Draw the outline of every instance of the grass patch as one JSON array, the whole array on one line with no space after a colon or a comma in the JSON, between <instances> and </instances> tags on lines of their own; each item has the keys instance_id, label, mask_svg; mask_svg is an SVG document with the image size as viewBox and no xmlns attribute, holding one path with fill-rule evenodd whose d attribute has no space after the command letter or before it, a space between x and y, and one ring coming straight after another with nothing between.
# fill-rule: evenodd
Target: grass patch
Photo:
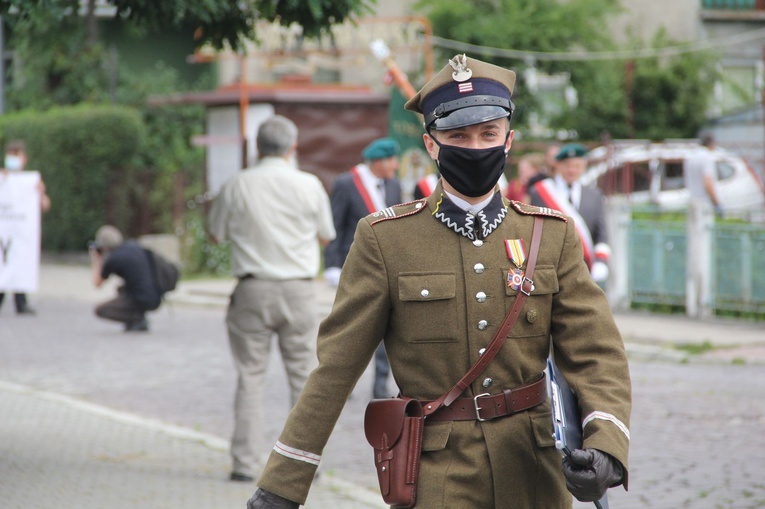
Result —
<instances>
[{"instance_id":1,"label":"grass patch","mask_svg":"<svg viewBox=\"0 0 765 509\"><path fill-rule=\"evenodd\" d=\"M715 347L710 341L705 341L701 343L687 343L683 344L675 345L675 349L685 352L691 355L700 355L715 349Z\"/></svg>"}]
</instances>

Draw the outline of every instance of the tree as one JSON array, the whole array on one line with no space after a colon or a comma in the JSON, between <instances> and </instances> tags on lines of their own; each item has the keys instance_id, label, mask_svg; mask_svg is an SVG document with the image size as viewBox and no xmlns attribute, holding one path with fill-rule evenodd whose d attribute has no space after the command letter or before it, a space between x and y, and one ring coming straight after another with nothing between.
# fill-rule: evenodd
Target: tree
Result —
<instances>
[{"instance_id":1,"label":"tree","mask_svg":"<svg viewBox=\"0 0 765 509\"><path fill-rule=\"evenodd\" d=\"M459 0L420 0L415 6L426 14L431 22L434 34L444 38L481 46L496 48L508 48L541 52L570 51L575 49L592 51L610 49L612 43L602 27L606 25L608 15L619 11L619 2L615 0L572 0L564 2L557 0L538 0L532 3L525 0L480 0L470 3ZM514 117L516 126L523 126L527 121L531 112L543 113L544 108L523 80L524 70L532 66L538 71L550 73L571 72L571 63L543 60L503 58L477 52L472 55L495 64L513 69L518 73L515 94L516 112ZM448 54L443 51L441 56L444 61L455 54L451 50Z\"/></svg>"},{"instance_id":2,"label":"tree","mask_svg":"<svg viewBox=\"0 0 765 509\"><path fill-rule=\"evenodd\" d=\"M117 17L129 23L155 31L170 28L187 30L198 46L210 44L219 50L227 45L234 49L240 48L245 39L258 40L254 22L261 20L289 25L295 23L302 26L304 37L317 37L334 25L354 16L369 12L376 0L254 0L107 0L102 3L113 8ZM45 13L60 20L73 17L82 17L89 30L89 40L91 44L97 42L97 26L95 21L96 0L0 0L0 15L8 18L9 22L22 21Z\"/></svg>"},{"instance_id":3,"label":"tree","mask_svg":"<svg viewBox=\"0 0 765 509\"><path fill-rule=\"evenodd\" d=\"M578 96L577 108L566 110L548 121L552 130L575 130L581 139L597 140L606 131L614 138L643 137L656 139L694 136L704 120L711 89L714 82L714 60L701 53L665 58L635 60L631 82L627 81L626 60L586 61L555 61L539 60L531 62L537 69L550 73L564 72L569 74ZM420 0L416 5L430 18L435 35L479 46L543 52L602 51L618 49L606 30L611 16L620 10L617 0L539 0L535 2L524 0L479 0L470 4L459 0ZM526 61L476 53L476 57L516 70L519 75L515 93L517 106L516 125L523 124L529 110L539 111L541 107L520 77L530 64ZM656 49L678 44L659 32L651 42ZM630 46L644 47L644 41L631 41Z\"/></svg>"},{"instance_id":4,"label":"tree","mask_svg":"<svg viewBox=\"0 0 765 509\"><path fill-rule=\"evenodd\" d=\"M427 15L433 27L434 35L467 43L497 48L508 48L546 52L578 49L597 50L609 47L611 43L604 28L608 15L618 11L619 0L571 0L564 2L557 0L477 0L471 3L460 0L419 0L414 6ZM520 68L526 62L510 59L501 59L475 54L499 65ZM540 62L540 68L553 72L561 68L554 62Z\"/></svg>"},{"instance_id":5,"label":"tree","mask_svg":"<svg viewBox=\"0 0 765 509\"><path fill-rule=\"evenodd\" d=\"M174 187L179 173L184 173L187 192L200 193L202 150L189 145L190 136L204 131L204 109L200 106L180 106L148 107L145 100L151 95L171 93L211 85L181 81L171 62L157 61L151 69L136 72L121 64L115 50L104 43L104 36L117 25L145 35L172 32L180 34L189 44L189 50L208 44L216 48L242 49L245 39L256 39L256 22L262 20L280 23L284 25L301 24L304 37L318 36L335 24L355 15L363 14L375 0L89 0L0 0L0 14L8 28L8 45L13 51L13 66L9 74L12 79L6 90L7 110L47 110L58 105L113 103L131 106L139 110L147 136L134 159L124 164L134 165L132 175L139 175L141 182L127 182L131 196L138 197L151 208L151 231L167 231L172 227L171 206ZM96 8L111 8L109 21L103 20ZM143 226L128 232L132 234L147 233Z\"/></svg>"},{"instance_id":6,"label":"tree","mask_svg":"<svg viewBox=\"0 0 765 509\"><path fill-rule=\"evenodd\" d=\"M695 137L707 117L709 99L712 95L714 86L720 77L716 66L719 59L708 52L697 52L671 58L656 58L639 60L635 63L634 84L631 88L630 100L634 110L634 129L637 137L651 139ZM658 32L654 40L654 47L664 47L677 44L667 38L663 32Z\"/></svg>"}]
</instances>

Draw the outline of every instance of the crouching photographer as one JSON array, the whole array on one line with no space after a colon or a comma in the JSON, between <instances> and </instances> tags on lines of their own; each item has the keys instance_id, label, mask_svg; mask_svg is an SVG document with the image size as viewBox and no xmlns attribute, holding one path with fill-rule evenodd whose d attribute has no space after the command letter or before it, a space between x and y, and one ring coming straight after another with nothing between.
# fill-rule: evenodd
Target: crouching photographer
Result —
<instances>
[{"instance_id":1,"label":"crouching photographer","mask_svg":"<svg viewBox=\"0 0 765 509\"><path fill-rule=\"evenodd\" d=\"M118 296L95 307L95 314L102 318L123 323L126 331L148 331L149 327L145 312L157 309L161 302L161 295L156 283L150 262L143 248L133 241L124 241L121 232L113 226L105 225L98 229L94 241L89 242L89 249L94 285L100 287L113 274L121 278L124 283L118 290Z\"/></svg>"}]
</instances>

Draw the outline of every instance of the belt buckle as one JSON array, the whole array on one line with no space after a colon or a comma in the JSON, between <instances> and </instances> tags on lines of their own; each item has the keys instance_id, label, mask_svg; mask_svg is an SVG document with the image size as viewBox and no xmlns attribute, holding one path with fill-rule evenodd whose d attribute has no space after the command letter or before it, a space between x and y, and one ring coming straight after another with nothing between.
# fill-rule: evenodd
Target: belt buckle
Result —
<instances>
[{"instance_id":1,"label":"belt buckle","mask_svg":"<svg viewBox=\"0 0 765 509\"><path fill-rule=\"evenodd\" d=\"M476 417L479 422L485 422L490 420L492 419L484 419L480 417L480 411L483 407L480 407L478 402L478 398L485 396L490 396L490 394L488 393L483 393L478 395L477 395L473 398L475 411L476 411Z\"/></svg>"},{"instance_id":2,"label":"belt buckle","mask_svg":"<svg viewBox=\"0 0 765 509\"><path fill-rule=\"evenodd\" d=\"M529 278L524 276L521 283L520 287L520 291L527 296L530 296L531 292L532 292L536 289L535 288L533 280ZM527 293L524 289L526 282L530 283L530 289Z\"/></svg>"}]
</instances>

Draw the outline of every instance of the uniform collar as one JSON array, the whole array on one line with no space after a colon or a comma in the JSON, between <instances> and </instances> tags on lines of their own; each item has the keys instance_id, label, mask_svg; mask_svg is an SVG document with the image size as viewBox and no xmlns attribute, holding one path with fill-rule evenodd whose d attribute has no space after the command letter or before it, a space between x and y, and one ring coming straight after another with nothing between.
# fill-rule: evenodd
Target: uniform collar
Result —
<instances>
[{"instance_id":1,"label":"uniform collar","mask_svg":"<svg viewBox=\"0 0 765 509\"><path fill-rule=\"evenodd\" d=\"M450 199L444 191L440 181L435 190L429 197L428 202L431 214L445 226L457 233L471 240L484 239L496 229L507 215L507 209L499 192L495 192L485 207L474 214L469 213L458 206Z\"/></svg>"}]
</instances>

